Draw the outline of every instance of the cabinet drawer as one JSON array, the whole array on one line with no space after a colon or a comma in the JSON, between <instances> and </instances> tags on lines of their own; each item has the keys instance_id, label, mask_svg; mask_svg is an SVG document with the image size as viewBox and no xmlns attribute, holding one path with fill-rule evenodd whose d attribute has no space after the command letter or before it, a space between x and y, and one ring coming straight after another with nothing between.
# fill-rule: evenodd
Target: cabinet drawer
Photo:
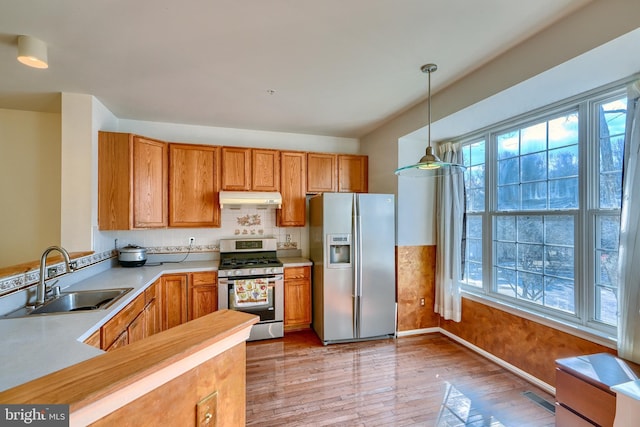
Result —
<instances>
[{"instance_id":1,"label":"cabinet drawer","mask_svg":"<svg viewBox=\"0 0 640 427\"><path fill-rule=\"evenodd\" d=\"M310 277L310 267L306 266L300 267L288 267L284 269L284 280L295 279L305 279Z\"/></svg>"},{"instance_id":2,"label":"cabinet drawer","mask_svg":"<svg viewBox=\"0 0 640 427\"><path fill-rule=\"evenodd\" d=\"M592 385L562 370L556 369L556 400L561 404L584 416L595 423L604 427L612 426L614 421L616 401L614 395Z\"/></svg>"},{"instance_id":3,"label":"cabinet drawer","mask_svg":"<svg viewBox=\"0 0 640 427\"><path fill-rule=\"evenodd\" d=\"M211 285L217 283L217 273L213 271L209 272L197 272L191 274L191 281L190 285L193 286Z\"/></svg>"},{"instance_id":4,"label":"cabinet drawer","mask_svg":"<svg viewBox=\"0 0 640 427\"><path fill-rule=\"evenodd\" d=\"M556 419L556 427L593 427L594 425L571 411L560 405L556 405L555 417Z\"/></svg>"}]
</instances>

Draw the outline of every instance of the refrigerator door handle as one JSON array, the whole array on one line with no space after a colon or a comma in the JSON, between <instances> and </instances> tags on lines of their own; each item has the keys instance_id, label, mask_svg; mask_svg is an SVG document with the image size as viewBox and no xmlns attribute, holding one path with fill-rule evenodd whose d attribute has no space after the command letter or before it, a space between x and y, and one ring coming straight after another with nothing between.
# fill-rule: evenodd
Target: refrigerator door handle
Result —
<instances>
[{"instance_id":1,"label":"refrigerator door handle","mask_svg":"<svg viewBox=\"0 0 640 427\"><path fill-rule=\"evenodd\" d=\"M354 320L355 325L354 336L358 338L360 337L360 325L361 309L362 287L361 281L362 279L362 270L361 253L360 249L362 244L361 239L361 222L359 200L356 193L354 194L353 203L353 226L354 242L353 246L354 256L354 287L356 296L354 302Z\"/></svg>"}]
</instances>

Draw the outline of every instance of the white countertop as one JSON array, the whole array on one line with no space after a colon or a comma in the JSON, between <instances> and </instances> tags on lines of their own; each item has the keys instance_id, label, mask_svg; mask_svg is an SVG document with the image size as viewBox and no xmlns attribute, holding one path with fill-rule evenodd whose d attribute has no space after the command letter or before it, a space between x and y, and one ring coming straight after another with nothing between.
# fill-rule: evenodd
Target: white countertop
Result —
<instances>
[{"instance_id":1,"label":"white countertop","mask_svg":"<svg viewBox=\"0 0 640 427\"><path fill-rule=\"evenodd\" d=\"M285 268L288 267L312 266L312 262L308 259L301 257L279 257L280 260L283 264Z\"/></svg>"},{"instance_id":2,"label":"white countertop","mask_svg":"<svg viewBox=\"0 0 640 427\"><path fill-rule=\"evenodd\" d=\"M217 270L218 261L192 261L181 263L167 263L157 266L147 266L132 268L114 267L76 283L63 290L67 291L118 288L134 288L130 292L106 310L77 313L46 315L9 319L0 319L0 361L0 391L7 389L104 353L104 352L82 342L142 292L148 286L164 274ZM307 266L313 264L308 259L297 257L280 258L285 267Z\"/></svg>"},{"instance_id":3,"label":"white countertop","mask_svg":"<svg viewBox=\"0 0 640 427\"><path fill-rule=\"evenodd\" d=\"M118 288L134 288L130 292L106 310L78 313L71 313L35 316L11 319L0 319L0 361L0 390L4 390L96 356L104 352L82 342L163 274L217 270L218 261L196 261L176 264L168 263L158 266L146 266L134 268L115 267L81 281L63 290L67 291Z\"/></svg>"}]
</instances>

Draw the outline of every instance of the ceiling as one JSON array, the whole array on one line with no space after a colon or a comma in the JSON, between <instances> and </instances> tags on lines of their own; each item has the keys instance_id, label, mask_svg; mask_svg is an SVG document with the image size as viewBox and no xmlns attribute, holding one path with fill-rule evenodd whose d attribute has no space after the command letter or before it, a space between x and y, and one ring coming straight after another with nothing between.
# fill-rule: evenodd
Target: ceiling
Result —
<instances>
[{"instance_id":1,"label":"ceiling","mask_svg":"<svg viewBox=\"0 0 640 427\"><path fill-rule=\"evenodd\" d=\"M119 118L163 122L359 138L426 98L426 77L419 71L422 64L435 61L439 69L432 77L433 94L592 0L541 0L526 2L507 0L221 0L90 0L0 0L0 108L40 111L60 111L59 92L92 94ZM43 70L27 68L16 60L18 34L34 35L48 43L49 69Z\"/></svg>"}]
</instances>

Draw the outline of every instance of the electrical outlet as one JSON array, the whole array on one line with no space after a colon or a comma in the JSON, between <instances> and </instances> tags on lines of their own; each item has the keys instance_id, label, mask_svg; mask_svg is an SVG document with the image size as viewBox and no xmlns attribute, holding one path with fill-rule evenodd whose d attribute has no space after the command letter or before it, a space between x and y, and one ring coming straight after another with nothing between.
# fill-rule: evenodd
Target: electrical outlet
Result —
<instances>
[{"instance_id":1,"label":"electrical outlet","mask_svg":"<svg viewBox=\"0 0 640 427\"><path fill-rule=\"evenodd\" d=\"M195 244L195 237L190 237L189 240L189 245L191 245Z\"/></svg>"},{"instance_id":2,"label":"electrical outlet","mask_svg":"<svg viewBox=\"0 0 640 427\"><path fill-rule=\"evenodd\" d=\"M425 298L421 298L420 300L420 304L421 306L425 306Z\"/></svg>"}]
</instances>

